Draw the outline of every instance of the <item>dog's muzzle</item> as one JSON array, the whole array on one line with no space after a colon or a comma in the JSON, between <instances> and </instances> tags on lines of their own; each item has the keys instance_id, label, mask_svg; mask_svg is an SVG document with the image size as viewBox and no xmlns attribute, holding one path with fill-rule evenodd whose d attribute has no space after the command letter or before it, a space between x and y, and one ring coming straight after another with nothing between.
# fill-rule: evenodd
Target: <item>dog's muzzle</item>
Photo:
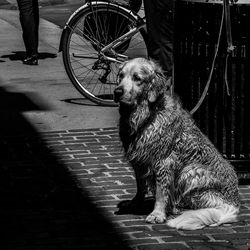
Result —
<instances>
[{"instance_id":1,"label":"dog's muzzle","mask_svg":"<svg viewBox=\"0 0 250 250\"><path fill-rule=\"evenodd\" d=\"M120 101L122 96L123 96L124 92L123 88L119 87L117 87L114 91L114 100L115 102L119 102Z\"/></svg>"}]
</instances>

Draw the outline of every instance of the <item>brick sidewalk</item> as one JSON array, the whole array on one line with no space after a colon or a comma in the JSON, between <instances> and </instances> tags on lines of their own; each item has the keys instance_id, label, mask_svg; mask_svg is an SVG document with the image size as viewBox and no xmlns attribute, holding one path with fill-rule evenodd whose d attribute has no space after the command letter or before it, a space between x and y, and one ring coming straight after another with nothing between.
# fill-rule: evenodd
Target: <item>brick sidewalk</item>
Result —
<instances>
[{"instance_id":1,"label":"brick sidewalk","mask_svg":"<svg viewBox=\"0 0 250 250\"><path fill-rule=\"evenodd\" d=\"M240 221L234 224L194 231L184 231L171 229L164 225L152 225L144 223L145 215L118 215L114 213L117 209L117 205L120 201L132 198L135 192L135 181L132 170L124 159L116 128L103 129L60 131L38 134L33 131L33 135L18 134L14 137L2 134L0 142L0 147L3 153L0 172L1 186L1 204L0 211L3 223L0 223L4 237L0 249L17 250L84 249L136 249L140 250L173 249L250 249L250 186L241 186L242 207Z\"/></svg>"}]
</instances>

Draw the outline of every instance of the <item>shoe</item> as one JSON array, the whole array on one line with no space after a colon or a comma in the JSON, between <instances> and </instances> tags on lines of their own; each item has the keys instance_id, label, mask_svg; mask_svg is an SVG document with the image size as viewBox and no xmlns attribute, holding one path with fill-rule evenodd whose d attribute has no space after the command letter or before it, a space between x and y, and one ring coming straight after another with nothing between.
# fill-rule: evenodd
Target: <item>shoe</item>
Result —
<instances>
[{"instance_id":1,"label":"shoe","mask_svg":"<svg viewBox=\"0 0 250 250\"><path fill-rule=\"evenodd\" d=\"M30 56L26 58L23 60L23 64L30 65L38 65L38 56L36 55L32 55L34 56Z\"/></svg>"}]
</instances>

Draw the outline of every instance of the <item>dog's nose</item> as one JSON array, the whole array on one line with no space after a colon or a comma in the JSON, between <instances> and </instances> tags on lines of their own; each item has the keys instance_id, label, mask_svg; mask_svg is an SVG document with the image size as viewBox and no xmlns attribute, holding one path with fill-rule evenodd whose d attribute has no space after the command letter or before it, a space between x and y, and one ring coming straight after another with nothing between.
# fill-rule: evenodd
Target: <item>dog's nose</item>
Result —
<instances>
[{"instance_id":1,"label":"dog's nose","mask_svg":"<svg viewBox=\"0 0 250 250\"><path fill-rule=\"evenodd\" d=\"M115 89L114 92L114 100L115 102L119 102L120 98L122 97L124 92L123 89L124 88L119 87Z\"/></svg>"}]
</instances>

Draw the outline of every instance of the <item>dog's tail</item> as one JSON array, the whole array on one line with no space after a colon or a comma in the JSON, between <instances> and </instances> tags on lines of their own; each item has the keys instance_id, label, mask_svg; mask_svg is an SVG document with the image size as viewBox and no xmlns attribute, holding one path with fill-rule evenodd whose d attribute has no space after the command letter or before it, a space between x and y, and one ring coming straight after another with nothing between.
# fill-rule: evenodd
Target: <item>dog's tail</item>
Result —
<instances>
[{"instance_id":1,"label":"dog's tail","mask_svg":"<svg viewBox=\"0 0 250 250\"><path fill-rule=\"evenodd\" d=\"M207 208L196 210L192 210L186 211L177 217L173 219L168 220L167 223L168 226L178 229L193 230L195 230L203 228L206 226L217 226L226 223L230 223L235 222L239 219L237 219L239 211L239 207L238 207L231 205L226 205L226 204L222 206L217 208Z\"/></svg>"}]
</instances>

